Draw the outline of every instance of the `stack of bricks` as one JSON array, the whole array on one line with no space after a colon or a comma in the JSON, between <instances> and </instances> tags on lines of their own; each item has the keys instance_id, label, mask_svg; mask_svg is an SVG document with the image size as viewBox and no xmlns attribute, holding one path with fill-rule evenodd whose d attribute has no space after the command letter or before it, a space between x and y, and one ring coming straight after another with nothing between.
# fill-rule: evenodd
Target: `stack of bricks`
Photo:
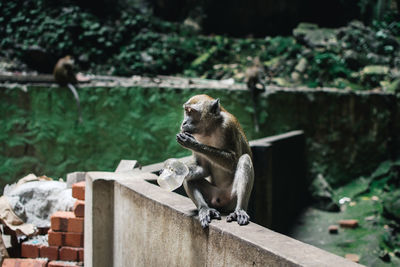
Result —
<instances>
[{"instance_id":1,"label":"stack of bricks","mask_svg":"<svg viewBox=\"0 0 400 267\"><path fill-rule=\"evenodd\" d=\"M51 227L48 233L48 243L27 241L21 244L21 257L30 259L5 259L2 266L5 267L23 266L64 267L83 266L83 258L84 248L83 249L84 216L85 182L80 182L72 185L72 196L77 199L72 212L63 211L59 211L51 215Z\"/></svg>"}]
</instances>

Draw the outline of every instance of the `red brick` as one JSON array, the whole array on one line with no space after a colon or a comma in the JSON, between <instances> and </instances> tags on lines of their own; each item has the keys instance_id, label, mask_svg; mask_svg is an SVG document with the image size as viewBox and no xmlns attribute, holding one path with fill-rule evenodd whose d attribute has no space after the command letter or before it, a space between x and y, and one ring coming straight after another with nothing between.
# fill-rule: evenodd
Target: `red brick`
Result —
<instances>
[{"instance_id":1,"label":"red brick","mask_svg":"<svg viewBox=\"0 0 400 267\"><path fill-rule=\"evenodd\" d=\"M84 218L79 218L74 216L73 218L69 218L68 221L67 233L68 232L83 233L84 229Z\"/></svg>"},{"instance_id":2,"label":"red brick","mask_svg":"<svg viewBox=\"0 0 400 267\"><path fill-rule=\"evenodd\" d=\"M39 251L42 244L33 244L28 241L29 242L26 242L22 243L21 248L21 257L28 258L38 258L39 256Z\"/></svg>"},{"instance_id":3,"label":"red brick","mask_svg":"<svg viewBox=\"0 0 400 267\"><path fill-rule=\"evenodd\" d=\"M85 181L81 181L83 182L79 182L72 185L72 195L73 197L78 199L79 200L85 200Z\"/></svg>"},{"instance_id":4,"label":"red brick","mask_svg":"<svg viewBox=\"0 0 400 267\"><path fill-rule=\"evenodd\" d=\"M66 233L65 234L65 240L64 244L65 246L78 247L83 247L83 233L80 233L68 232Z\"/></svg>"},{"instance_id":5,"label":"red brick","mask_svg":"<svg viewBox=\"0 0 400 267\"><path fill-rule=\"evenodd\" d=\"M59 247L57 246L42 246L40 249L40 257L44 258L48 258L50 260L58 260L59 258Z\"/></svg>"},{"instance_id":6,"label":"red brick","mask_svg":"<svg viewBox=\"0 0 400 267\"><path fill-rule=\"evenodd\" d=\"M73 262L67 261L69 262L63 261L52 261L46 266L51 267L80 267L84 265L82 265L77 262Z\"/></svg>"},{"instance_id":7,"label":"red brick","mask_svg":"<svg viewBox=\"0 0 400 267\"><path fill-rule=\"evenodd\" d=\"M52 230L49 230L48 235L48 244L51 246L62 246L64 242L64 233L62 232L56 232Z\"/></svg>"},{"instance_id":8,"label":"red brick","mask_svg":"<svg viewBox=\"0 0 400 267\"><path fill-rule=\"evenodd\" d=\"M79 259L80 251L83 251L83 248L69 247L61 247L60 250L60 260L69 261L80 261Z\"/></svg>"},{"instance_id":9,"label":"red brick","mask_svg":"<svg viewBox=\"0 0 400 267\"><path fill-rule=\"evenodd\" d=\"M3 262L2 267L46 267L47 265L47 260L43 259L29 259L11 258L5 258Z\"/></svg>"},{"instance_id":10,"label":"red brick","mask_svg":"<svg viewBox=\"0 0 400 267\"><path fill-rule=\"evenodd\" d=\"M84 260L84 251L83 247L80 251L79 249L79 256L78 254L79 258L79 262L83 262Z\"/></svg>"},{"instance_id":11,"label":"red brick","mask_svg":"<svg viewBox=\"0 0 400 267\"><path fill-rule=\"evenodd\" d=\"M340 220L339 223L341 227L346 228L356 228L358 225L358 220L351 219L349 220Z\"/></svg>"},{"instance_id":12,"label":"red brick","mask_svg":"<svg viewBox=\"0 0 400 267\"><path fill-rule=\"evenodd\" d=\"M333 234L337 234L338 232L338 226L336 225L330 225L328 229L329 231L329 233Z\"/></svg>"},{"instance_id":13,"label":"red brick","mask_svg":"<svg viewBox=\"0 0 400 267\"><path fill-rule=\"evenodd\" d=\"M360 258L360 256L356 254L347 254L346 253L345 258L356 263L358 263Z\"/></svg>"},{"instance_id":14,"label":"red brick","mask_svg":"<svg viewBox=\"0 0 400 267\"><path fill-rule=\"evenodd\" d=\"M38 235L46 235L48 232L50 228L48 227L38 227Z\"/></svg>"},{"instance_id":15,"label":"red brick","mask_svg":"<svg viewBox=\"0 0 400 267\"><path fill-rule=\"evenodd\" d=\"M79 200L77 200L74 205L73 211L76 217L84 217L84 211L85 205L85 201Z\"/></svg>"},{"instance_id":16,"label":"red brick","mask_svg":"<svg viewBox=\"0 0 400 267\"><path fill-rule=\"evenodd\" d=\"M62 211L58 211L51 215L51 229L54 231L59 231L66 232L68 227L68 219L71 218L75 217L73 212Z\"/></svg>"}]
</instances>

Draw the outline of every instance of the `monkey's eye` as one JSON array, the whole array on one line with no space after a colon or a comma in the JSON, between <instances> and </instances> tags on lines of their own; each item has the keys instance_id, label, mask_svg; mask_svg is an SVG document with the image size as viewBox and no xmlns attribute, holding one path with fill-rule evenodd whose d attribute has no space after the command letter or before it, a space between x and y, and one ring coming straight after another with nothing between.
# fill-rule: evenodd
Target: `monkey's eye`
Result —
<instances>
[{"instance_id":1,"label":"monkey's eye","mask_svg":"<svg viewBox=\"0 0 400 267\"><path fill-rule=\"evenodd\" d=\"M187 114L191 114L193 110L191 107L185 107L185 111Z\"/></svg>"}]
</instances>

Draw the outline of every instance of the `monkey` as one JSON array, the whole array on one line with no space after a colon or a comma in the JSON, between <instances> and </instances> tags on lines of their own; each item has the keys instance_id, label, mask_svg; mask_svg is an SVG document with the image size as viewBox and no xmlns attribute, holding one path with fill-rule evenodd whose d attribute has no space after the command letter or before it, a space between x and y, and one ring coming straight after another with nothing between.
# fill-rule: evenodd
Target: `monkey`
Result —
<instances>
[{"instance_id":1,"label":"monkey","mask_svg":"<svg viewBox=\"0 0 400 267\"><path fill-rule=\"evenodd\" d=\"M74 70L74 61L71 56L68 55L64 57L59 59L54 68L53 74L56 82L61 86L67 86L74 96L76 101L77 107L79 114L78 120L80 124L81 123L83 122L80 104L80 101L78 93L74 85L72 85L77 83L77 79Z\"/></svg>"},{"instance_id":2,"label":"monkey","mask_svg":"<svg viewBox=\"0 0 400 267\"><path fill-rule=\"evenodd\" d=\"M257 113L258 115L258 110L257 99L258 95L265 90L265 87L262 81L262 78L264 74L264 70L259 58L255 58L253 62L253 66L250 67L246 70L245 75L245 79L247 86L248 89L251 93L254 111L253 118L255 130L256 133L260 132L259 131L259 123Z\"/></svg>"},{"instance_id":3,"label":"monkey","mask_svg":"<svg viewBox=\"0 0 400 267\"><path fill-rule=\"evenodd\" d=\"M197 95L192 97L183 105L184 111L184 118L181 124L181 132L176 135L177 142L184 148L191 150L193 154L191 162L188 163L189 173L185 178L183 184L187 194L197 207L199 220L202 227L207 229L212 219L221 219L220 211L228 213L227 222L236 221L240 225L248 224L250 218L246 211L254 180L254 172L252 160L252 153L246 137L237 119L220 105L220 100L206 95Z\"/></svg>"}]
</instances>

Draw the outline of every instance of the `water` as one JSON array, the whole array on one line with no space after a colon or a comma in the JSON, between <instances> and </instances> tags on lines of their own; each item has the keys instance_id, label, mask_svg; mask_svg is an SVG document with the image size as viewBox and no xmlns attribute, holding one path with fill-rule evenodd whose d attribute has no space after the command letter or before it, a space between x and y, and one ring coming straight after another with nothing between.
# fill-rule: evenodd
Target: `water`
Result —
<instances>
[{"instance_id":1,"label":"water","mask_svg":"<svg viewBox=\"0 0 400 267\"><path fill-rule=\"evenodd\" d=\"M188 167L183 163L176 159L168 159L164 164L164 168L162 172L159 176L157 180L157 182L161 188L165 189L169 191L172 191L178 188L182 185L184 178L188 175L189 171Z\"/></svg>"}]
</instances>

